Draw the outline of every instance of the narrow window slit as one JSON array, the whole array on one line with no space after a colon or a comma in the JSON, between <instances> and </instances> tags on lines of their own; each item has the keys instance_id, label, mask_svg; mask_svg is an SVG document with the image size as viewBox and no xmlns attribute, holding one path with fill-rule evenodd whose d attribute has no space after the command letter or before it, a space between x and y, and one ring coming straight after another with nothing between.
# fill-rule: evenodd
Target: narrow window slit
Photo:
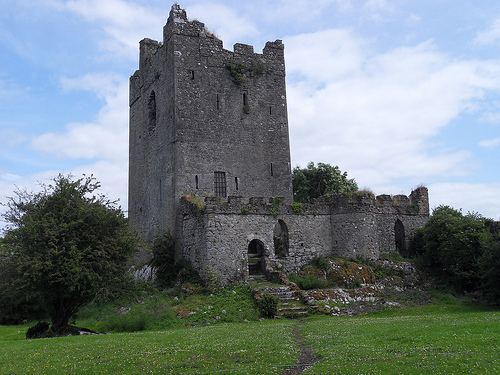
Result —
<instances>
[{"instance_id":1,"label":"narrow window slit","mask_svg":"<svg viewBox=\"0 0 500 375\"><path fill-rule=\"evenodd\" d=\"M162 182L160 178L159 183L159 201L162 202Z\"/></svg>"}]
</instances>

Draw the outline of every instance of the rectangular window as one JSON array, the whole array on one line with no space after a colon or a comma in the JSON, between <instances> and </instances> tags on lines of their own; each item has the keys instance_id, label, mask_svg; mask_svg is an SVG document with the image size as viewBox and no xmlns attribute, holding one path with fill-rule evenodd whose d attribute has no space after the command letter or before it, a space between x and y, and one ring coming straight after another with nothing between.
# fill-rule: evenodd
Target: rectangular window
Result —
<instances>
[{"instance_id":1,"label":"rectangular window","mask_svg":"<svg viewBox=\"0 0 500 375\"><path fill-rule=\"evenodd\" d=\"M214 171L214 185L215 195L219 197L225 197L227 196L226 181L226 177L225 172L216 171L215 173Z\"/></svg>"}]
</instances>

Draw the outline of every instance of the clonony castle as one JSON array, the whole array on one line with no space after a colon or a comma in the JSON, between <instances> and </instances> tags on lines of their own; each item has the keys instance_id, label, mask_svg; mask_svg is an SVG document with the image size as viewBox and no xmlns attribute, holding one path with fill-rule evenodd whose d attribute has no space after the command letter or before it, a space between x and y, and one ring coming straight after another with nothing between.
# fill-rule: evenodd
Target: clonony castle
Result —
<instances>
[{"instance_id":1,"label":"clonony castle","mask_svg":"<svg viewBox=\"0 0 500 375\"><path fill-rule=\"evenodd\" d=\"M424 187L416 188L409 196L401 195L392 196L358 192L350 196L336 196L302 205L293 203L284 54L284 46L281 40L266 43L262 53L256 53L251 45L235 44L232 51L223 48L223 42L205 28L202 22L187 19L186 11L174 4L163 30L163 42L147 39L140 41L139 69L130 78L129 216L132 226L148 240L168 231L175 237L176 258L186 258L201 275L211 272L218 274L225 283L245 281L250 275L278 270L295 273L315 256L331 256L377 258L380 253L400 252L405 253L412 233L429 219L428 190Z\"/></svg>"}]
</instances>

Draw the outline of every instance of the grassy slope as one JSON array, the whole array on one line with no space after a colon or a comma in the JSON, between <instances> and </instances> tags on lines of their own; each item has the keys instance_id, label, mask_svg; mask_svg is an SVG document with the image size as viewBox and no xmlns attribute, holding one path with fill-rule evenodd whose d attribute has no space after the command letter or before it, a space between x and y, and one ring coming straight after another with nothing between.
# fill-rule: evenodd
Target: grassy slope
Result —
<instances>
[{"instance_id":1,"label":"grassy slope","mask_svg":"<svg viewBox=\"0 0 500 375\"><path fill-rule=\"evenodd\" d=\"M287 365L295 363L299 351L290 334L295 322L287 320L268 320L261 322L238 323L135 333L33 340L18 340L23 334L22 327L0 327L0 374L34 373L41 374L79 373L83 374L104 373L137 374L151 373L162 374L195 374L214 373L231 370L230 374L281 374ZM404 310L395 310L355 317L314 317L306 320L302 330L306 340L322 358L308 373L317 374L333 373L360 374L405 374L500 373L500 312L448 301Z\"/></svg>"},{"instance_id":2,"label":"grassy slope","mask_svg":"<svg viewBox=\"0 0 500 375\"><path fill-rule=\"evenodd\" d=\"M311 374L339 373L346 374L451 374L455 373L482 374L500 374L500 313L496 311L480 311L469 306L438 304L432 304L407 310L392 311L351 318L325 319L310 320L303 331L307 341L322 359L311 369Z\"/></svg>"}]
</instances>

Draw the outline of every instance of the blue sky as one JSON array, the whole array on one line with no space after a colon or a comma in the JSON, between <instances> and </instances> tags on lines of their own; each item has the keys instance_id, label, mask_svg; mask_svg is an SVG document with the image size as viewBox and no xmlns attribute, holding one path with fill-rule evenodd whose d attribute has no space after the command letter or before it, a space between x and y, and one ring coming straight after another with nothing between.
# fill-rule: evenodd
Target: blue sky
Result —
<instances>
[{"instance_id":1,"label":"blue sky","mask_svg":"<svg viewBox=\"0 0 500 375\"><path fill-rule=\"evenodd\" d=\"M234 43L252 44L259 53L267 40L284 40L287 71L287 88L292 164L305 167L309 161L330 163L339 167L357 181L360 188L369 188L376 194L409 194L413 188L423 184L429 188L432 208L442 203L500 220L500 2L463 0L327 0L313 1L291 0L271 1L256 0L249 2L217 1L179 1L190 17L201 21L224 41L224 47L231 50ZM128 130L128 79L138 67L138 42L146 37L161 41L163 28L172 4L163 0L37 0L2 0L0 8L0 201L11 195L16 186L37 190L37 181L45 182L59 173L94 174L110 198L119 199L123 209L127 206Z\"/></svg>"}]
</instances>

